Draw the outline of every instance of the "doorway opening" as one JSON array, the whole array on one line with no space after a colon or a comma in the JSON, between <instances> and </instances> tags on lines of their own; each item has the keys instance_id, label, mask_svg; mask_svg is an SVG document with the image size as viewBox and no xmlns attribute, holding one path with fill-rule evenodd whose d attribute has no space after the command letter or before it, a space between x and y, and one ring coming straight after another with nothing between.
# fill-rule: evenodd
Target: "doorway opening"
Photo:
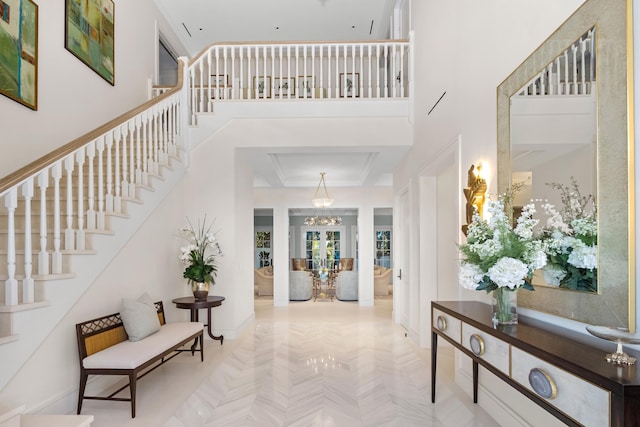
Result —
<instances>
[{"instance_id":1,"label":"doorway opening","mask_svg":"<svg viewBox=\"0 0 640 427\"><path fill-rule=\"evenodd\" d=\"M254 298L265 299L273 299L274 280L273 273L273 254L272 250L273 246L273 209L254 209L254 237L253 241L254 247L254 256L253 260L254 266Z\"/></svg>"}]
</instances>

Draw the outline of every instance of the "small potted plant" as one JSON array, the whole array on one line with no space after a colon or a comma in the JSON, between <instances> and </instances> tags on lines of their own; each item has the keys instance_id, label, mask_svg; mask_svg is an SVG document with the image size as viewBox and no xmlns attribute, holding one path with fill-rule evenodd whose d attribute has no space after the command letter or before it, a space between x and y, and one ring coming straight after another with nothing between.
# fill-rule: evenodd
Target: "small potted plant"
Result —
<instances>
[{"instance_id":1,"label":"small potted plant","mask_svg":"<svg viewBox=\"0 0 640 427\"><path fill-rule=\"evenodd\" d=\"M186 266L182 276L187 279L190 286L196 299L206 299L208 295L210 285L215 284L215 280L217 273L217 257L223 254L214 232L212 230L213 222L207 226L206 214L203 221L198 220L197 227L194 227L187 217L188 226L179 230L180 234L188 243L188 244L180 248L181 253L179 259Z\"/></svg>"}]
</instances>

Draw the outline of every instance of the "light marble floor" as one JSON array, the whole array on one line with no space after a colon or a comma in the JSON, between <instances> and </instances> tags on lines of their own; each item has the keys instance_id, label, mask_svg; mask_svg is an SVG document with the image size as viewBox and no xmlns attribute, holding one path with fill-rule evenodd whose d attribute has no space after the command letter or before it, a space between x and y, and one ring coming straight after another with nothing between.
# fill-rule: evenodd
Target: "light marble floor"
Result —
<instances>
[{"instance_id":1,"label":"light marble floor","mask_svg":"<svg viewBox=\"0 0 640 427\"><path fill-rule=\"evenodd\" d=\"M256 299L256 321L236 340L225 340L224 346L207 339L204 364L186 354L181 355L138 382L137 417L131 420L129 402L84 401L83 414L95 415L94 427L131 426L163 426L167 427L216 426L415 426L495 427L499 425L457 387L452 379L453 352L446 348L439 349L437 404L430 403L430 351L419 348L405 336L405 330L391 321L391 299L376 299L375 307L363 308L352 302L295 302L286 307L273 307L270 299Z\"/></svg>"}]
</instances>

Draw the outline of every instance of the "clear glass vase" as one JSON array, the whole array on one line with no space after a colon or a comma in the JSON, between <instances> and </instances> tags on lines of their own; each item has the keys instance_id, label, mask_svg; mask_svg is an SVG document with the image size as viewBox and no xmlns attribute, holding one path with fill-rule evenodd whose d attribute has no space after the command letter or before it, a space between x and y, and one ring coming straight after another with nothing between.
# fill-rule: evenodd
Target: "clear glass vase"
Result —
<instances>
[{"instance_id":1,"label":"clear glass vase","mask_svg":"<svg viewBox=\"0 0 640 427\"><path fill-rule=\"evenodd\" d=\"M517 290L512 290L506 287L500 287L492 292L492 320L494 324L518 324L517 303Z\"/></svg>"}]
</instances>

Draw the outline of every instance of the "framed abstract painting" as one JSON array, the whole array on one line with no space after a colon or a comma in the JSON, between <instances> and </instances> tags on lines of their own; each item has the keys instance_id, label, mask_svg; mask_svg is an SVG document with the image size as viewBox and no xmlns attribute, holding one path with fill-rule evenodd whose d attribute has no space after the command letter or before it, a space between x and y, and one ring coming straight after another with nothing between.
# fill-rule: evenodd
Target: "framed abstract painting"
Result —
<instances>
[{"instance_id":1,"label":"framed abstract painting","mask_svg":"<svg viewBox=\"0 0 640 427\"><path fill-rule=\"evenodd\" d=\"M37 97L38 63L37 59L38 45L38 6L31 0L18 1L14 0L0 0L0 93L32 109L37 111Z\"/></svg>"},{"instance_id":2,"label":"framed abstract painting","mask_svg":"<svg viewBox=\"0 0 640 427\"><path fill-rule=\"evenodd\" d=\"M114 64L114 5L113 0L65 0L65 48L113 86L115 81Z\"/></svg>"}]
</instances>

